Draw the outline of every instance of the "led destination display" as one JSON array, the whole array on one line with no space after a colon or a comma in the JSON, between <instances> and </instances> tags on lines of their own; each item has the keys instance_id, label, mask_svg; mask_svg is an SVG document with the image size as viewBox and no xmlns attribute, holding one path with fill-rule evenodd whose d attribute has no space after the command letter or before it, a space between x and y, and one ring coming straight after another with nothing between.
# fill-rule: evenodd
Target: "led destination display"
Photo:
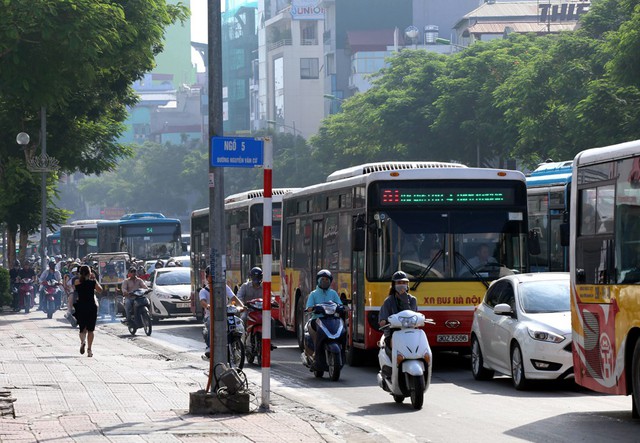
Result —
<instances>
[{"instance_id":1,"label":"led destination display","mask_svg":"<svg viewBox=\"0 0 640 443\"><path fill-rule=\"evenodd\" d=\"M510 205L514 203L514 190L509 188L476 189L468 188L449 188L421 189L411 188L405 189L396 187L394 188L380 188L380 204L385 205L436 205L441 206L458 205L472 205L476 206L489 205Z\"/></svg>"}]
</instances>

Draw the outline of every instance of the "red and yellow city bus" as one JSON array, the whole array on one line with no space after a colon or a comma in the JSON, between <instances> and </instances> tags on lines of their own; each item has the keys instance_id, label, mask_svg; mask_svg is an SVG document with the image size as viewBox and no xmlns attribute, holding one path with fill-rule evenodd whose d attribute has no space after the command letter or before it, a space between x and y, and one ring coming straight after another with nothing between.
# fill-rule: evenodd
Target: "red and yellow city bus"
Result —
<instances>
[{"instance_id":1,"label":"red and yellow city bus","mask_svg":"<svg viewBox=\"0 0 640 443\"><path fill-rule=\"evenodd\" d=\"M225 200L226 269L225 276L227 284L236 292L243 283L248 279L251 268L257 266L262 268L263 214L264 192L260 189L240 193L229 196ZM209 234L209 208L204 208L192 212L191 219L191 259L193 272L192 276L193 312L199 319L201 315L197 300L199 291L204 283L204 272L208 262ZM272 292L278 300L280 296L280 278L279 274L280 244L281 202L284 195L296 189L278 188L272 190ZM276 310L272 317L278 320Z\"/></svg>"},{"instance_id":2,"label":"red and yellow city bus","mask_svg":"<svg viewBox=\"0 0 640 443\"><path fill-rule=\"evenodd\" d=\"M572 183L570 221L570 263L572 302L573 353L575 380L578 384L598 392L625 395L633 394L633 415L637 418L640 405L640 140L587 150L575 156Z\"/></svg>"},{"instance_id":3,"label":"red and yellow city bus","mask_svg":"<svg viewBox=\"0 0 640 443\"><path fill-rule=\"evenodd\" d=\"M527 194L524 175L520 172L494 169L468 168L460 164L429 162L390 162L360 165L335 172L323 183L303 188L284 196L282 207L282 251L280 260L282 279L281 319L287 329L296 332L301 346L306 317L304 309L308 295L316 287L315 276L320 269L329 269L334 276L332 286L349 305L348 322L348 359L351 364L359 364L365 356L362 352L376 349L380 333L378 326L379 309L389 292L391 275L400 269L409 275L411 293L417 298L420 311L437 323L425 329L432 347L467 350L474 307L480 302L490 281L504 274L527 271ZM469 260L482 245L489 247L493 264L477 269L472 267Z\"/></svg>"}]
</instances>

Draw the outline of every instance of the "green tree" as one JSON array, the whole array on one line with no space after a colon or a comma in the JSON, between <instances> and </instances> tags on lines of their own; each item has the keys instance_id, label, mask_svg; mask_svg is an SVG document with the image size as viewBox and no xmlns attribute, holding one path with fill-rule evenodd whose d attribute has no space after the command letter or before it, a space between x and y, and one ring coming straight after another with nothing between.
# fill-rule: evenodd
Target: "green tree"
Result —
<instances>
[{"instance_id":1,"label":"green tree","mask_svg":"<svg viewBox=\"0 0 640 443\"><path fill-rule=\"evenodd\" d=\"M154 211L173 216L181 216L198 207L206 206L207 198L207 170L208 160L203 153L205 151L199 142L193 141L176 145L171 143L159 144L149 142L138 146L133 157L121 161L116 170L97 176L88 177L79 183L79 189L88 203L103 207L117 207L124 208L129 212Z\"/></svg>"},{"instance_id":2,"label":"green tree","mask_svg":"<svg viewBox=\"0 0 640 443\"><path fill-rule=\"evenodd\" d=\"M100 173L114 168L119 158L132 154L130 150L117 142L126 114L126 107L134 104L137 99L130 85L154 67L154 56L161 51L165 27L188 16L184 5L167 5L165 0L128 0L112 1L82 0L43 0L35 2L27 0L4 0L0 5L0 146L0 172L6 171L8 163L23 168L22 157L15 142L16 132L23 131L30 133L33 140L26 153L33 155L42 141L38 135L41 109L47 109L47 152L59 160L62 172ZM25 206L37 214L40 207L40 194L23 193L36 178L23 175L20 184L0 174L0 219L5 220L18 209L7 196L23 194L18 206ZM25 233L37 230L30 217L9 226L9 236L14 238L16 225ZM62 214L53 208L50 223Z\"/></svg>"},{"instance_id":3,"label":"green tree","mask_svg":"<svg viewBox=\"0 0 640 443\"><path fill-rule=\"evenodd\" d=\"M504 111L498 108L494 96L495 91L504 84L509 84L510 75L549 45L546 40L534 36L514 35L506 39L484 43L480 42L461 52L455 54L448 60L445 73L437 79L435 83L439 93L435 103L438 113L433 129L441 143L441 147L450 157L466 164L482 166L482 160L498 158L503 159L510 157L511 149L516 141L516 134L505 120Z\"/></svg>"},{"instance_id":4,"label":"green tree","mask_svg":"<svg viewBox=\"0 0 640 443\"><path fill-rule=\"evenodd\" d=\"M412 159L442 159L446 154L439 148L430 128L437 115L433 104L439 93L433 85L434 81L442 75L447 57L419 50L404 50L388 59L388 65L373 79L373 87L365 93L355 95L342 103L342 112L332 115L325 119L317 134L310 139L313 149L313 157L323 170L325 175L335 170L356 164L374 161L388 161Z\"/></svg>"}]
</instances>

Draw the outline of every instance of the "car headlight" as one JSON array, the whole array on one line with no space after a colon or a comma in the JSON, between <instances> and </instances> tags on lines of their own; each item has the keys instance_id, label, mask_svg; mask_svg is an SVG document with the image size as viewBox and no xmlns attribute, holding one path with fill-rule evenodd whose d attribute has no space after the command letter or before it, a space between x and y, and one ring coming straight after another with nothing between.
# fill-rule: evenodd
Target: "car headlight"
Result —
<instances>
[{"instance_id":1,"label":"car headlight","mask_svg":"<svg viewBox=\"0 0 640 443\"><path fill-rule=\"evenodd\" d=\"M531 329L532 328L527 328L530 337L536 340L554 343L560 343L565 340L565 337L548 331Z\"/></svg>"},{"instance_id":2,"label":"car headlight","mask_svg":"<svg viewBox=\"0 0 640 443\"><path fill-rule=\"evenodd\" d=\"M161 299L168 300L172 298L171 294L163 292L156 292L156 295L158 299Z\"/></svg>"}]
</instances>

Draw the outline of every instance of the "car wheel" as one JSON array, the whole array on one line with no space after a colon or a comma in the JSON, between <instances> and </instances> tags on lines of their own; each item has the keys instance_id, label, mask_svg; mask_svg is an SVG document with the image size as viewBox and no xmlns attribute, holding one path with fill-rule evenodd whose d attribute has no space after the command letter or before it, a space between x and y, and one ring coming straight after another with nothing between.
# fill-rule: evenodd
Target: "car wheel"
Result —
<instances>
[{"instance_id":1,"label":"car wheel","mask_svg":"<svg viewBox=\"0 0 640 443\"><path fill-rule=\"evenodd\" d=\"M471 366L472 372L474 379L479 380L488 380L492 379L494 375L494 371L485 368L481 349L480 348L479 342L476 336L472 334L471 355Z\"/></svg>"},{"instance_id":2,"label":"car wheel","mask_svg":"<svg viewBox=\"0 0 640 443\"><path fill-rule=\"evenodd\" d=\"M524 367L524 361L523 357L522 352L518 344L514 344L511 351L511 366L512 380L514 387L518 390L524 390L528 388L529 382L526 378Z\"/></svg>"}]
</instances>

